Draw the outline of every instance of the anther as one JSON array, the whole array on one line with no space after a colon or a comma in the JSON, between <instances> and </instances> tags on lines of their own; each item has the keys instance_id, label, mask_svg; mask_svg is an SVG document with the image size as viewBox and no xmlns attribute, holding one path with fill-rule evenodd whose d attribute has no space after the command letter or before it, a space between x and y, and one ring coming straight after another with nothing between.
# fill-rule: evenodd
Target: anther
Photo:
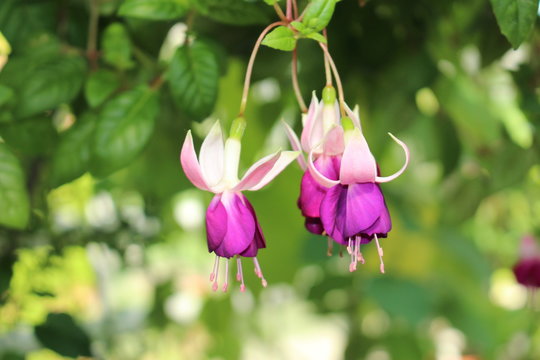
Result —
<instances>
[{"instance_id":1,"label":"anther","mask_svg":"<svg viewBox=\"0 0 540 360\"><path fill-rule=\"evenodd\" d=\"M219 257L216 256L215 274L214 278L214 282L212 287L213 291L217 291L218 287L218 282L219 264Z\"/></svg>"},{"instance_id":2,"label":"anther","mask_svg":"<svg viewBox=\"0 0 540 360\"><path fill-rule=\"evenodd\" d=\"M245 286L243 276L242 266L240 257L237 257L237 280L241 282L240 288L241 292L244 292L245 290Z\"/></svg>"},{"instance_id":3,"label":"anther","mask_svg":"<svg viewBox=\"0 0 540 360\"><path fill-rule=\"evenodd\" d=\"M263 286L263 287L267 287L267 282L263 275L263 274L258 261L256 257L253 257L253 259L255 267L255 272L260 279Z\"/></svg>"},{"instance_id":4,"label":"anther","mask_svg":"<svg viewBox=\"0 0 540 360\"><path fill-rule=\"evenodd\" d=\"M383 250L379 243L379 241L377 235L375 234L374 236L376 243L380 260L380 272L384 274L385 272L384 264L383 259Z\"/></svg>"},{"instance_id":5,"label":"anther","mask_svg":"<svg viewBox=\"0 0 540 360\"><path fill-rule=\"evenodd\" d=\"M327 239L327 246L328 244L327 251L327 256L332 256L333 252L333 241L329 236Z\"/></svg>"},{"instance_id":6,"label":"anther","mask_svg":"<svg viewBox=\"0 0 540 360\"><path fill-rule=\"evenodd\" d=\"M222 290L224 291L222 292L227 292L228 286L228 280L229 264L229 260L227 257L225 260L225 281Z\"/></svg>"},{"instance_id":7,"label":"anther","mask_svg":"<svg viewBox=\"0 0 540 360\"><path fill-rule=\"evenodd\" d=\"M217 275L217 270L216 270L219 259L219 258L220 257L216 256L212 272L211 273L209 278L210 282L214 281Z\"/></svg>"}]
</instances>

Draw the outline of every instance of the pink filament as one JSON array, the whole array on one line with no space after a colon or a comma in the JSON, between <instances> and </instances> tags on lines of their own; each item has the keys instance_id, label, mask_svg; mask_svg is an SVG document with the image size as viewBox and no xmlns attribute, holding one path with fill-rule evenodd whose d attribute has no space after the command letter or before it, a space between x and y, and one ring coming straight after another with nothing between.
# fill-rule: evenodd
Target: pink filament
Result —
<instances>
[{"instance_id":1,"label":"pink filament","mask_svg":"<svg viewBox=\"0 0 540 360\"><path fill-rule=\"evenodd\" d=\"M384 264L383 259L383 250L379 243L379 241L377 235L375 234L374 236L376 243L380 260L380 272L384 274L385 272Z\"/></svg>"},{"instance_id":2,"label":"pink filament","mask_svg":"<svg viewBox=\"0 0 540 360\"><path fill-rule=\"evenodd\" d=\"M261 284L262 282L263 287L267 287L267 282L263 275L261 268L256 257L253 258L253 259L255 267L255 272L257 276L261 279Z\"/></svg>"}]
</instances>

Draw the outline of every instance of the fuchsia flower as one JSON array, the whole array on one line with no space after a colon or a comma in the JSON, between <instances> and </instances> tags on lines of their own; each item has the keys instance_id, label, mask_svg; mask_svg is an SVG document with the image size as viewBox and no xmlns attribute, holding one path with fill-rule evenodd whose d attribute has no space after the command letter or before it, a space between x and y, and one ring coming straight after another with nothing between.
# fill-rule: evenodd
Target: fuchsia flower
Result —
<instances>
[{"instance_id":1,"label":"fuchsia flower","mask_svg":"<svg viewBox=\"0 0 540 360\"><path fill-rule=\"evenodd\" d=\"M287 134L294 150L302 150L307 153L313 152L316 156L315 165L327 178L338 179L341 154L344 148L343 137L343 130L339 122L339 107L335 97L335 93L328 96L323 96L325 100L318 101L314 92L308 112L303 118L303 129L300 141L292 129L285 123ZM317 182L307 170L307 166L303 157L297 157L301 168L305 171L301 181L300 195L297 203L305 219L305 226L307 230L315 234L323 234L324 230L320 218L320 204L328 189ZM333 88L327 88L325 92L331 92ZM322 142L327 136L330 141Z\"/></svg>"},{"instance_id":2,"label":"fuchsia flower","mask_svg":"<svg viewBox=\"0 0 540 360\"><path fill-rule=\"evenodd\" d=\"M530 288L540 288L540 249L533 236L528 235L523 237L520 250L520 259L513 268L516 279L520 284Z\"/></svg>"},{"instance_id":3,"label":"fuchsia flower","mask_svg":"<svg viewBox=\"0 0 540 360\"><path fill-rule=\"evenodd\" d=\"M213 290L217 291L220 258L225 258L225 280L222 291L227 291L228 283L228 274L229 258L237 256L237 280L241 282L241 290L245 291L241 262L241 257L253 257L255 272L265 287L267 282L264 278L256 256L259 249L266 247L265 240L254 209L242 192L246 190L253 191L258 190L265 186L298 156L298 152L292 151L277 152L261 159L249 168L242 179L238 180L238 169L241 147L240 140L243 130L243 119L240 118L234 121L242 121L240 134L232 134L224 143L219 121L215 123L210 132L203 141L198 159L194 148L191 130L187 133L180 156L181 165L188 179L198 188L215 194L206 212L206 223L208 250L216 254L216 259L210 278L213 282Z\"/></svg>"},{"instance_id":4,"label":"fuchsia flower","mask_svg":"<svg viewBox=\"0 0 540 360\"><path fill-rule=\"evenodd\" d=\"M392 181L403 173L409 163L409 151L406 145L391 134L389 134L404 150L406 159L401 169L393 175L381 178L378 173L378 167L362 132L358 112L353 112L345 105L347 116L325 125L325 116L306 117L301 140L309 137L317 139L306 148L304 140L301 144L304 150L308 153L307 170L302 181L299 205L306 220L306 226L310 231L325 234L341 245L345 245L351 257L350 271L354 271L358 261L365 263L360 250L360 245L368 243L375 239L381 263L380 269L384 274L383 251L378 238L386 237L391 228L391 219L379 183ZM293 148L298 148L298 140L289 127L288 132ZM313 129L322 126L322 131Z\"/></svg>"}]
</instances>

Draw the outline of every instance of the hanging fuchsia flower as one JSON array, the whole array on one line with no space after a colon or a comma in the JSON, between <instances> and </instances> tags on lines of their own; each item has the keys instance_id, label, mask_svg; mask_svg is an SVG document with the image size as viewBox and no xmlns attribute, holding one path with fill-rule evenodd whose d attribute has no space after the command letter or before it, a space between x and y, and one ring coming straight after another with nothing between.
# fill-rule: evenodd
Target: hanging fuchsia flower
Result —
<instances>
[{"instance_id":1,"label":"hanging fuchsia flower","mask_svg":"<svg viewBox=\"0 0 540 360\"><path fill-rule=\"evenodd\" d=\"M514 273L518 283L530 288L540 288L540 249L533 236L528 235L523 237L520 250L520 259L513 268Z\"/></svg>"},{"instance_id":2,"label":"hanging fuchsia flower","mask_svg":"<svg viewBox=\"0 0 540 360\"><path fill-rule=\"evenodd\" d=\"M323 92L323 100L319 101L314 93L307 113L303 118L303 129L300 141L292 129L285 123L287 134L294 150L302 150L307 153L313 152L315 165L319 171L329 178L337 180L339 176L340 159L344 148L343 130L340 124L339 106L336 100L334 87L326 87ZM297 203L305 219L305 226L307 230L315 234L323 234L324 230L320 218L320 204L328 189L315 181L309 171L303 157L298 157L299 164L305 172L302 178L299 198Z\"/></svg>"},{"instance_id":3,"label":"hanging fuchsia flower","mask_svg":"<svg viewBox=\"0 0 540 360\"><path fill-rule=\"evenodd\" d=\"M350 271L354 271L358 261L364 262L359 246L375 239L381 263L380 269L384 274L383 252L378 239L386 236L391 229L391 219L379 183L389 182L400 176L407 167L409 160L409 151L406 145L391 134L389 134L404 150L406 159L401 169L393 175L381 178L378 173L378 167L362 132L359 117L346 107L348 117L341 118L342 124L345 129L345 148L342 155L338 179L330 178L320 171L315 164L313 151L308 156L308 169L315 180L328 189L321 203L320 216L324 231L339 244L346 245L351 257Z\"/></svg>"},{"instance_id":4,"label":"hanging fuchsia flower","mask_svg":"<svg viewBox=\"0 0 540 360\"><path fill-rule=\"evenodd\" d=\"M238 180L238 170L241 147L240 141L245 125L243 118L237 118L233 124L231 135L224 143L220 125L217 121L203 142L198 159L194 147L191 131L188 132L181 151L180 158L181 164L188 179L197 187L202 190L213 192L215 195L207 210L206 219L208 250L216 254L216 259L210 278L213 282L213 290L217 291L220 258L225 258L225 280L222 291L227 291L229 258L237 256L237 280L241 282L241 290L245 291L241 261L241 257L253 257L255 272L265 287L267 282L264 278L256 256L259 249L266 247L265 240L254 209L242 192L246 190L252 191L259 190L267 184L298 156L298 152L292 151L277 152L263 158L250 167L242 179Z\"/></svg>"}]
</instances>

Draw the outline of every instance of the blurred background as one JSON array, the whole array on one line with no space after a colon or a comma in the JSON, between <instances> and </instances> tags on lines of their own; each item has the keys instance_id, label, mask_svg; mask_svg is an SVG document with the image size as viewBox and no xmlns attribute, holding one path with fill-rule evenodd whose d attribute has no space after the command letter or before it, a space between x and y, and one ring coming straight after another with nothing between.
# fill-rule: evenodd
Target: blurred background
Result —
<instances>
[{"instance_id":1,"label":"blurred background","mask_svg":"<svg viewBox=\"0 0 540 360\"><path fill-rule=\"evenodd\" d=\"M509 3L538 7L538 1L523 2L476 0L435 1L345 0L339 2L328 29L329 46L343 80L348 105L359 104L364 132L384 175L401 167L402 153L386 134L390 131L409 145L413 160L404 175L383 187L395 227L384 241L386 274L380 274L377 251L370 244L363 249L367 264L349 274L347 257L326 257L326 239L308 234L296 204L302 172L295 162L264 190L245 194L254 205L269 246L258 255L269 286L264 289L249 267L245 267L247 291L242 294L235 282L227 293L212 292L208 279L214 259L206 247L204 213L212 195L196 189L185 178L177 157L187 130L192 128L197 148L216 118L226 130L237 115L247 60L259 32L277 16L263 1L223 0L1 0L0 29L9 45L0 42L0 61L5 63L0 79L0 359L50 360L71 358L128 359L540 359L540 317L510 269L519 259L519 244L524 234L540 235L540 173L539 154L540 96L540 30L535 9L518 34L503 36L493 9ZM291 88L291 53L262 48L257 58L246 116L248 126L243 141L241 172L262 156L288 145L280 119L300 130L300 112ZM322 53L314 41L298 41L300 87L306 102L325 85Z\"/></svg>"}]
</instances>

